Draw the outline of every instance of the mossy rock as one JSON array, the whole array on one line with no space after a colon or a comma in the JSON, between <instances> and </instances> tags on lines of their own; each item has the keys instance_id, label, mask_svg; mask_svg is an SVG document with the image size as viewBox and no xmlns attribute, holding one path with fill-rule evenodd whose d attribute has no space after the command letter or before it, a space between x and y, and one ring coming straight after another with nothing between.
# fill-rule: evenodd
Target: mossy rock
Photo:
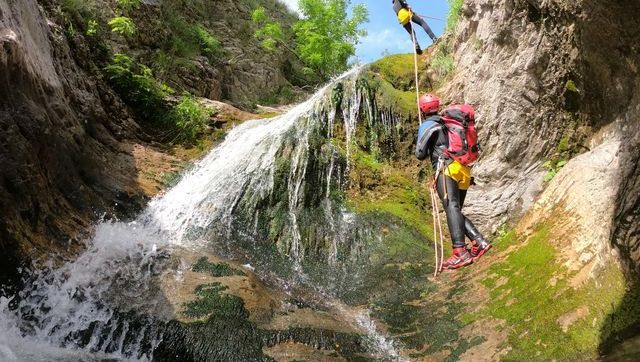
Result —
<instances>
[{"instance_id":1,"label":"mossy rock","mask_svg":"<svg viewBox=\"0 0 640 362\"><path fill-rule=\"evenodd\" d=\"M214 277L220 277L238 275L243 276L247 274L239 270L232 268L228 264L224 263L213 263L208 261L207 257L201 257L192 267L192 271L199 272L208 273Z\"/></svg>"}]
</instances>

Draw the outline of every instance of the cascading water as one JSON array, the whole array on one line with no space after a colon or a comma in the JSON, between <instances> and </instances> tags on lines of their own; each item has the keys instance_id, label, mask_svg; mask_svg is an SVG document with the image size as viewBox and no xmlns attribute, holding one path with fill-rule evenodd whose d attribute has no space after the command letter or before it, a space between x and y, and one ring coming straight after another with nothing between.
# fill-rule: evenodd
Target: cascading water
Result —
<instances>
[{"instance_id":1,"label":"cascading water","mask_svg":"<svg viewBox=\"0 0 640 362\"><path fill-rule=\"evenodd\" d=\"M240 236L255 243L266 222L274 229L273 213L269 214L268 207L284 208L285 222L276 241L281 252L289 256L299 274L305 255L299 223L304 201L310 197L307 182L312 153L313 135L323 131L325 139L332 139L337 108L330 95L338 83L342 94L342 114L346 154L341 156L339 147L330 142L320 175L315 175L320 188L312 193L319 199L330 241L326 260L333 265L337 264L344 243L353 232L352 228L354 215L335 208L330 199L332 187L340 188L348 177L350 149L364 97L357 84L358 68L346 73L282 116L271 119L246 122L231 131L223 143L207 155L168 192L154 199L136 221L128 223L108 222L98 225L86 251L74 261L52 271L34 275L31 284L14 300L0 299L0 360L67 360L70 355L87 360L104 356L123 359L148 360L163 336L158 321L171 317L156 292L154 276L161 267L165 254L174 246L198 249L211 247L212 237L229 242ZM398 358L391 343L377 334L367 313L354 316L354 321L371 336L375 347L389 358ZM365 238L376 239L376 232L360 232L354 239L358 244ZM154 321L141 321L131 322L131 315L154 315ZM370 124L374 115L370 100L366 98L367 116ZM286 174L280 175L279 158L286 161ZM381 114L385 127L392 127L389 115ZM281 182L286 182L286 192L277 188ZM359 250L363 245L352 245L350 249ZM355 254L342 259L358 258Z\"/></svg>"}]
</instances>

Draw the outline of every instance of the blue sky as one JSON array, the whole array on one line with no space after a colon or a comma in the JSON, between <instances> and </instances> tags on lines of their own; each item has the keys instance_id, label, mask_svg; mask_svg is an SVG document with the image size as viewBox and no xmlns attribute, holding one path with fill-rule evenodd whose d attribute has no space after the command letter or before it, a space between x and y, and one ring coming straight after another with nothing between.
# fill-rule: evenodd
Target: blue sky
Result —
<instances>
[{"instance_id":1,"label":"blue sky","mask_svg":"<svg viewBox=\"0 0 640 362\"><path fill-rule=\"evenodd\" d=\"M365 63L380 58L385 51L391 54L398 53L408 53L413 51L411 38L398 22L392 7L391 0L352 0L352 3L365 3L369 11L369 22L363 26L369 34L362 38L356 53L356 59ZM448 9L447 0L408 0L409 4L418 14L445 19ZM440 36L444 30L445 22L426 18L425 19L436 35ZM425 32L420 27L416 26L416 33L420 44L424 48L430 45L431 41ZM281 0L293 10L297 10L297 0Z\"/></svg>"}]
</instances>

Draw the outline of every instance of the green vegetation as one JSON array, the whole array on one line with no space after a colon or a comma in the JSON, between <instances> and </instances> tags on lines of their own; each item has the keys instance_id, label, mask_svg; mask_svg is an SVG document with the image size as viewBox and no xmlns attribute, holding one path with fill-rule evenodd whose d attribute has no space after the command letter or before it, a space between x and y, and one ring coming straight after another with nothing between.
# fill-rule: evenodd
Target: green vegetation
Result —
<instances>
[{"instance_id":1,"label":"green vegetation","mask_svg":"<svg viewBox=\"0 0 640 362\"><path fill-rule=\"evenodd\" d=\"M77 27L81 34L83 32L91 37L95 35L91 29L95 29L97 34L97 28L95 4L94 4L93 0L63 0L60 5L63 15L67 33L70 37L74 37L78 34Z\"/></svg>"},{"instance_id":2,"label":"green vegetation","mask_svg":"<svg viewBox=\"0 0 640 362\"><path fill-rule=\"evenodd\" d=\"M299 4L304 19L295 22L291 28L291 32L285 32L279 24L269 19L264 8L255 8L251 18L258 27L254 34L262 43L266 49L274 50L277 44L295 55L305 66L305 73L314 74L324 80L347 69L347 61L355 52L355 47L359 37L367 34L359 26L368 20L367 8L362 4L356 4L351 9L351 17L347 16L347 10L350 4L350 0L301 0ZM290 42L296 45L290 48Z\"/></svg>"},{"instance_id":3,"label":"green vegetation","mask_svg":"<svg viewBox=\"0 0 640 362\"><path fill-rule=\"evenodd\" d=\"M452 74L455 69L455 65L453 57L450 53L450 51L448 47L445 43L441 43L438 47L430 63L430 67L444 80L450 75Z\"/></svg>"},{"instance_id":4,"label":"green vegetation","mask_svg":"<svg viewBox=\"0 0 640 362\"><path fill-rule=\"evenodd\" d=\"M386 213L399 218L418 231L426 239L433 239L433 232L431 220L429 192L425 185L421 185L397 171L388 168L383 172L377 172L380 176L380 189L372 191L372 195L366 193L353 196L348 198L348 205L359 214L376 213ZM362 158L358 155L355 166L358 173L369 172L376 172L375 168L364 163Z\"/></svg>"},{"instance_id":5,"label":"green vegetation","mask_svg":"<svg viewBox=\"0 0 640 362\"><path fill-rule=\"evenodd\" d=\"M170 106L164 98L174 92L168 87L160 83L154 79L151 69L143 65L136 62L127 55L118 53L114 55L111 63L104 68L106 74L112 86L122 97L143 119L152 121L159 125L163 123L165 115L169 112Z\"/></svg>"},{"instance_id":6,"label":"green vegetation","mask_svg":"<svg viewBox=\"0 0 640 362\"><path fill-rule=\"evenodd\" d=\"M166 172L162 174L161 178L161 182L166 188L170 188L176 185L180 180L182 176L182 174L178 171L174 171L170 172Z\"/></svg>"},{"instance_id":7,"label":"green vegetation","mask_svg":"<svg viewBox=\"0 0 640 362\"><path fill-rule=\"evenodd\" d=\"M280 24L280 23L270 20L266 14L266 10L262 7L257 7L252 13L252 21L261 27L255 31L254 36L261 41L262 47L273 52L278 44L284 44L287 50L297 55L294 51L285 44L284 33Z\"/></svg>"},{"instance_id":8,"label":"green vegetation","mask_svg":"<svg viewBox=\"0 0 640 362\"><path fill-rule=\"evenodd\" d=\"M172 64L179 64L182 59L192 59L196 56L203 55L211 61L215 61L219 57L223 56L224 52L218 39L207 30L202 24L187 20L175 10L169 9L164 12L163 24L170 30L168 38L162 46L162 50L171 61ZM173 60L173 58L178 58L178 60Z\"/></svg>"},{"instance_id":9,"label":"green vegetation","mask_svg":"<svg viewBox=\"0 0 640 362\"><path fill-rule=\"evenodd\" d=\"M373 63L370 68L372 72L377 73L385 80L389 82L395 89L403 91L415 90L414 63L414 58L413 54L396 54L387 56ZM423 68L421 63L418 67ZM423 69L418 69L421 73Z\"/></svg>"},{"instance_id":10,"label":"green vegetation","mask_svg":"<svg viewBox=\"0 0 640 362\"><path fill-rule=\"evenodd\" d=\"M464 0L448 0L449 6L449 11L447 17L447 23L445 28L447 32L451 32L455 31L461 15L462 11L462 7L464 3Z\"/></svg>"},{"instance_id":11,"label":"green vegetation","mask_svg":"<svg viewBox=\"0 0 640 362\"><path fill-rule=\"evenodd\" d=\"M173 105L168 102L167 97L173 93L172 89L156 80L150 68L136 62L126 54L116 54L111 63L104 68L106 74L112 86L143 120L150 122L154 125L168 130L167 136L172 142L191 143L195 142L198 135L204 131L210 118L214 111L199 104L193 96L189 95L182 96L177 104Z\"/></svg>"},{"instance_id":12,"label":"green vegetation","mask_svg":"<svg viewBox=\"0 0 640 362\"><path fill-rule=\"evenodd\" d=\"M201 257L192 267L192 271L197 272L209 273L211 275L215 277L231 276L236 275L245 275L245 273L239 270L232 268L227 264L223 263L213 263L208 261L207 257Z\"/></svg>"},{"instance_id":13,"label":"green vegetation","mask_svg":"<svg viewBox=\"0 0 640 362\"><path fill-rule=\"evenodd\" d=\"M172 124L174 124L177 128L178 132L174 139L181 142L193 143L197 137L207 126L214 111L200 105L194 97L190 95L181 96L181 99L178 104L174 107L168 116Z\"/></svg>"},{"instance_id":14,"label":"green vegetation","mask_svg":"<svg viewBox=\"0 0 640 362\"><path fill-rule=\"evenodd\" d=\"M125 12L129 12L138 8L139 8L140 4L140 0L116 0L117 8L121 11Z\"/></svg>"},{"instance_id":15,"label":"green vegetation","mask_svg":"<svg viewBox=\"0 0 640 362\"><path fill-rule=\"evenodd\" d=\"M92 19L87 22L87 29L85 33L88 36L92 37L97 35L98 33L98 23L96 20Z\"/></svg>"},{"instance_id":16,"label":"green vegetation","mask_svg":"<svg viewBox=\"0 0 640 362\"><path fill-rule=\"evenodd\" d=\"M543 178L544 182L548 182L555 177L555 176L563 166L565 166L568 161L564 160L554 161L549 160L542 164L542 167L546 169L548 171L547 172Z\"/></svg>"},{"instance_id":17,"label":"green vegetation","mask_svg":"<svg viewBox=\"0 0 640 362\"><path fill-rule=\"evenodd\" d=\"M565 85L565 89L568 91L576 93L580 93L578 88L573 80L568 80Z\"/></svg>"},{"instance_id":18,"label":"green vegetation","mask_svg":"<svg viewBox=\"0 0 640 362\"><path fill-rule=\"evenodd\" d=\"M61 0L61 7L64 12L70 14L76 13L82 15L87 15L93 12L94 1L90 0Z\"/></svg>"},{"instance_id":19,"label":"green vegetation","mask_svg":"<svg viewBox=\"0 0 640 362\"><path fill-rule=\"evenodd\" d=\"M111 28L112 32L119 34L125 37L131 37L135 34L136 30L136 26L132 19L124 16L119 16L110 20L108 23Z\"/></svg>"},{"instance_id":20,"label":"green vegetation","mask_svg":"<svg viewBox=\"0 0 640 362\"><path fill-rule=\"evenodd\" d=\"M366 6L362 4L356 4L351 9L351 18L347 17L350 2L346 0L300 0L299 5L304 18L292 26L295 34L297 43L297 51L305 63L324 78L341 73L347 69L347 62L350 57L355 54L355 45L358 41L358 37L366 35L365 31L359 28L361 24L368 20L368 16Z\"/></svg>"},{"instance_id":21,"label":"green vegetation","mask_svg":"<svg viewBox=\"0 0 640 362\"><path fill-rule=\"evenodd\" d=\"M508 253L505 260L491 266L482 282L489 291L489 302L480 312L473 315L465 314L462 319L467 324L485 316L506 321L505 329L508 333L509 352L504 360L586 360L596 357L602 333L608 334L607 328L608 316L620 302L625 292L625 281L616 263L610 263L596 280L589 280L578 286L570 286L570 278L576 274L567 270L557 258L555 247L550 244L552 226L543 224L537 228L525 243L512 231L505 234L499 242L505 246L519 243L523 245ZM628 317L622 325L609 329L622 330L635 317Z\"/></svg>"},{"instance_id":22,"label":"green vegetation","mask_svg":"<svg viewBox=\"0 0 640 362\"><path fill-rule=\"evenodd\" d=\"M199 318L215 314L223 314L226 318L235 313L239 313L238 317L244 319L248 317L248 313L244 307L244 303L240 298L223 293L227 288L216 281L215 283L200 285L195 289L195 293L199 298L194 301L185 303L185 315L190 318Z\"/></svg>"},{"instance_id":23,"label":"green vegetation","mask_svg":"<svg viewBox=\"0 0 640 362\"><path fill-rule=\"evenodd\" d=\"M221 45L217 38L215 37L205 28L199 24L194 29L200 48L202 55L209 57L209 59L213 59L215 57L222 56L223 52Z\"/></svg>"}]
</instances>

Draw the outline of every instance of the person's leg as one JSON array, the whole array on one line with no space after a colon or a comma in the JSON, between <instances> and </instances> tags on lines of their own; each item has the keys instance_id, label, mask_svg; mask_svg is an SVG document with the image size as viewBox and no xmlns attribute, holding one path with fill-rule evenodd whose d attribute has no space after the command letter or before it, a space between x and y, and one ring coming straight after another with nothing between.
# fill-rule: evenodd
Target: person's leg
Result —
<instances>
[{"instance_id":1,"label":"person's leg","mask_svg":"<svg viewBox=\"0 0 640 362\"><path fill-rule=\"evenodd\" d=\"M450 177L440 174L437 180L436 185L437 192L443 204L447 218L447 222L452 240L453 251L452 256L445 261L442 265L443 269L457 269L473 262L472 257L466 246L465 239L465 219L461 211L460 196L458 183ZM445 193L445 183L447 192Z\"/></svg>"},{"instance_id":2,"label":"person's leg","mask_svg":"<svg viewBox=\"0 0 640 362\"><path fill-rule=\"evenodd\" d=\"M471 221L463 214L465 235L471 240L485 240L483 236ZM460 208L463 208L467 193L467 190L459 190L459 198Z\"/></svg>"},{"instance_id":3,"label":"person's leg","mask_svg":"<svg viewBox=\"0 0 640 362\"><path fill-rule=\"evenodd\" d=\"M485 238L470 220L463 214L465 235L472 241L471 255L474 261L483 255L487 251L492 247L491 243L487 240ZM467 190L460 190L460 203L462 209L466 198Z\"/></svg>"},{"instance_id":4,"label":"person's leg","mask_svg":"<svg viewBox=\"0 0 640 362\"><path fill-rule=\"evenodd\" d=\"M415 14L412 15L411 21L421 26L433 41L435 42L437 38L425 20L419 16Z\"/></svg>"},{"instance_id":5,"label":"person's leg","mask_svg":"<svg viewBox=\"0 0 640 362\"><path fill-rule=\"evenodd\" d=\"M452 240L452 244L454 248L463 247L466 245L465 240L465 220L461 210L462 206L460 202L460 195L457 181L441 173L438 177L436 184L436 190L442 202L447 218L447 222ZM447 192L445 196L444 187L445 183Z\"/></svg>"},{"instance_id":6,"label":"person's leg","mask_svg":"<svg viewBox=\"0 0 640 362\"><path fill-rule=\"evenodd\" d=\"M408 32L412 42L415 40L415 44L414 44L416 51L419 55L423 53L420 46L418 42L417 36L414 30L413 29L411 22L407 22L409 23L403 25L403 28Z\"/></svg>"}]
</instances>

